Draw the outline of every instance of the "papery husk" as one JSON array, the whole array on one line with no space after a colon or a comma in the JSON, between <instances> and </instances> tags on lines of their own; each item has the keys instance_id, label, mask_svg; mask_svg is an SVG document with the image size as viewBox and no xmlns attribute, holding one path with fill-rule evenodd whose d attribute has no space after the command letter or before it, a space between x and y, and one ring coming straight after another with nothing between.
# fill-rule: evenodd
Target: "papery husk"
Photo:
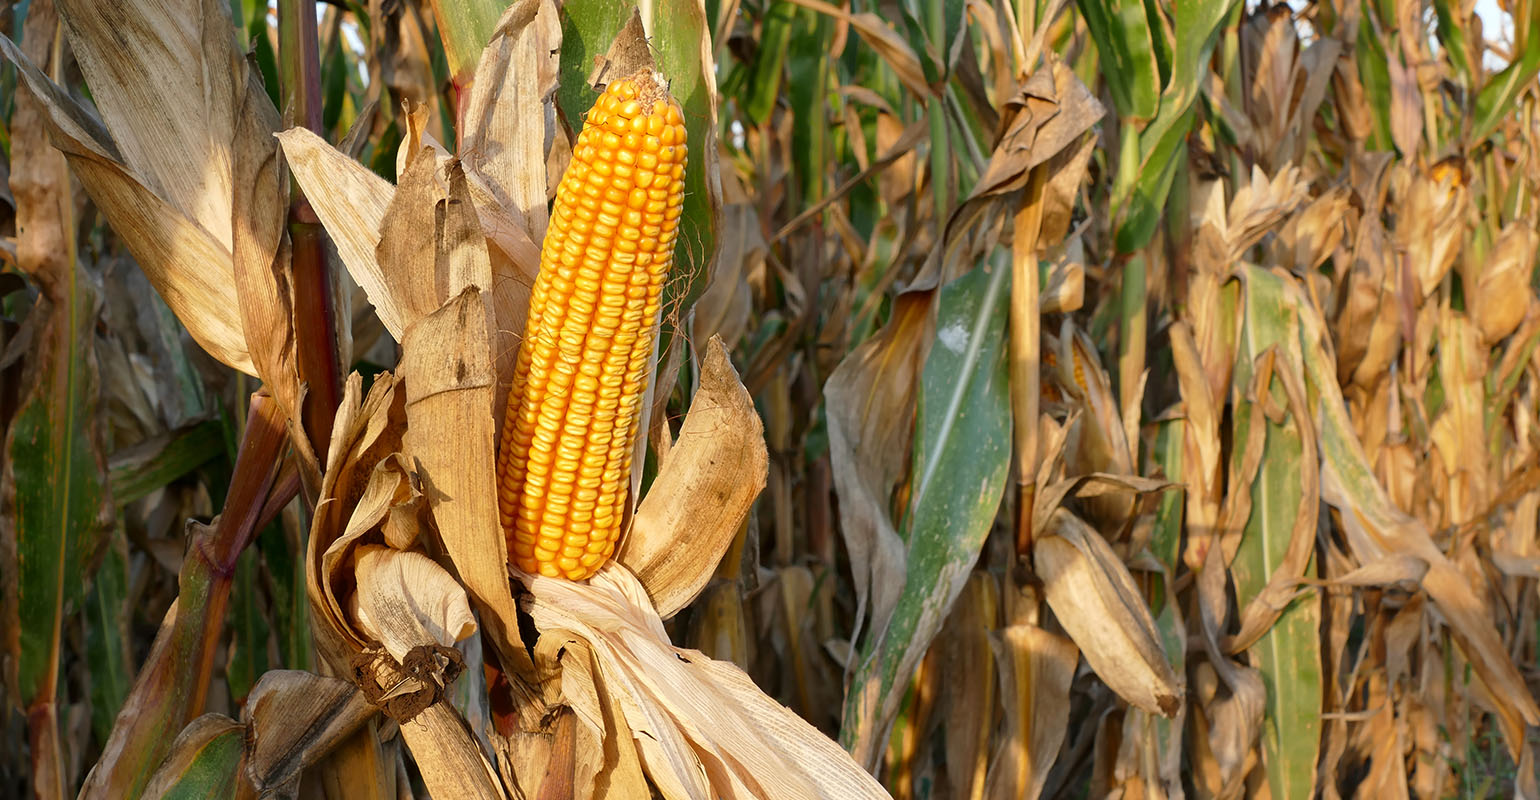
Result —
<instances>
[{"instance_id":1,"label":"papery husk","mask_svg":"<svg viewBox=\"0 0 1540 800\"><path fill-rule=\"evenodd\" d=\"M1180 706L1183 688L1165 656L1159 634L1131 576L1106 541L1086 523L1062 508L1053 513L1045 534L1037 539L1034 550L1034 568L1043 581L1045 598L1059 620L1100 678L1126 701L1149 712L1172 717Z\"/></svg>"},{"instance_id":2,"label":"papery husk","mask_svg":"<svg viewBox=\"0 0 1540 800\"><path fill-rule=\"evenodd\" d=\"M768 463L762 423L719 338L711 338L703 361L699 386L669 458L638 507L630 529L623 535L615 558L634 572L647 590L660 615L667 619L699 595L737 534L753 502L765 485Z\"/></svg>"},{"instance_id":3,"label":"papery husk","mask_svg":"<svg viewBox=\"0 0 1540 800\"><path fill-rule=\"evenodd\" d=\"M585 585L536 575L526 578L532 595L528 610L545 636L575 637L589 646L608 695L616 699L625 724L614 726L592 684L566 688L579 674L564 672L563 693L583 724L606 736L634 737L646 775L668 800L807 798L885 798L889 795L843 749L788 709L768 697L736 666L710 659L700 652L672 647L642 584L622 566L611 562Z\"/></svg>"}]
</instances>

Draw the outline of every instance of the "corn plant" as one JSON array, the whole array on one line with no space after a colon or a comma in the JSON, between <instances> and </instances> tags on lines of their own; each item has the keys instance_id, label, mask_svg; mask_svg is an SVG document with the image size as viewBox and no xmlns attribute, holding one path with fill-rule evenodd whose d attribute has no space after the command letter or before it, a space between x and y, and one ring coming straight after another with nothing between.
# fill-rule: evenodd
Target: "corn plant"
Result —
<instances>
[{"instance_id":1,"label":"corn plant","mask_svg":"<svg viewBox=\"0 0 1540 800\"><path fill-rule=\"evenodd\" d=\"M1536 97L1540 4L1389 0L1255 6L1227 0L848 0L488 0L374 3L29 0L0 6L0 666L6 717L0 796L65 797L866 798L1539 796L1540 300Z\"/></svg>"}]
</instances>

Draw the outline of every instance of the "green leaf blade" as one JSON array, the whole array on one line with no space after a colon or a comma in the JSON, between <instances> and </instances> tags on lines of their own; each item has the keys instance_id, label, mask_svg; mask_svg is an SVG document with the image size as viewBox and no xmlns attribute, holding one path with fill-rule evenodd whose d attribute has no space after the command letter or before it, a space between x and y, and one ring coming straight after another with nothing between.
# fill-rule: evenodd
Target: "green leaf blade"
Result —
<instances>
[{"instance_id":1,"label":"green leaf blade","mask_svg":"<svg viewBox=\"0 0 1540 800\"><path fill-rule=\"evenodd\" d=\"M998 512L1008 474L1011 440L1005 333L1009 277L1009 264L997 263L988 269L981 267L943 287L937 311L936 338L922 374L916 421L913 501L899 531L907 544L905 582L885 630L873 631L863 642L847 698L841 736L860 762L868 763L882 751L885 730L897 715L905 687L969 575Z\"/></svg>"}]
</instances>

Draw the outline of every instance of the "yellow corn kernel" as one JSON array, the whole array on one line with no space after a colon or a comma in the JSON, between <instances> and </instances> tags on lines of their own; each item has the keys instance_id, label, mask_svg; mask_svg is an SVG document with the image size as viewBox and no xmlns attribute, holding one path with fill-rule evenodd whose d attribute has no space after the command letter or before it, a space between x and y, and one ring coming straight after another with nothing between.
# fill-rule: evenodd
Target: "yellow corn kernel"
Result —
<instances>
[{"instance_id":1,"label":"yellow corn kernel","mask_svg":"<svg viewBox=\"0 0 1540 800\"><path fill-rule=\"evenodd\" d=\"M654 73L646 72L609 84L589 112L555 199L506 410L498 465L499 511L512 563L527 572L578 580L592 576L613 554L618 541L661 287L669 272L682 209L686 133L680 111Z\"/></svg>"}]
</instances>

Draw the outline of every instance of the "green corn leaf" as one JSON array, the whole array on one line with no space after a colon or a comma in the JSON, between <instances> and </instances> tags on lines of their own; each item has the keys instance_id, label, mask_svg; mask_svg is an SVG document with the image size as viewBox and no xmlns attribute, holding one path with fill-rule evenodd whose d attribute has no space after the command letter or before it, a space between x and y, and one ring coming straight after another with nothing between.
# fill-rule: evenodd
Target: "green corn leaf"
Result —
<instances>
[{"instance_id":1,"label":"green corn leaf","mask_svg":"<svg viewBox=\"0 0 1540 800\"><path fill-rule=\"evenodd\" d=\"M114 546L108 547L102 562L96 571L86 605L86 654L90 669L92 730L99 741L105 741L118 711L127 695L133 678L129 646L130 639L127 601L128 579L126 558L120 548L125 547L121 527L114 537Z\"/></svg>"},{"instance_id":2,"label":"green corn leaf","mask_svg":"<svg viewBox=\"0 0 1540 800\"><path fill-rule=\"evenodd\" d=\"M25 706L51 705L56 701L62 632L68 612L82 609L85 582L110 523L111 505L97 431L97 382L93 332L97 304L82 271L70 265L75 277L61 291L61 306L41 298L31 313L41 321L27 385L31 386L11 423L4 444L4 467L0 477L0 524L13 528L16 562L2 566L15 587L16 605L6 609L8 626L18 634L10 641L17 672L11 695Z\"/></svg>"},{"instance_id":3,"label":"green corn leaf","mask_svg":"<svg viewBox=\"0 0 1540 800\"><path fill-rule=\"evenodd\" d=\"M238 796L235 782L245 780L240 771L245 749L245 726L220 715L210 714L196 720L177 737L171 754L156 774L147 794L167 800L214 800Z\"/></svg>"},{"instance_id":4,"label":"green corn leaf","mask_svg":"<svg viewBox=\"0 0 1540 800\"><path fill-rule=\"evenodd\" d=\"M271 627L263 612L264 602L258 577L260 552L257 548L249 548L238 560L232 589L230 626L233 644L226 663L225 672L231 698L237 705L242 704L259 677L270 668L267 645Z\"/></svg>"},{"instance_id":5,"label":"green corn leaf","mask_svg":"<svg viewBox=\"0 0 1540 800\"><path fill-rule=\"evenodd\" d=\"M1373 31L1372 27L1366 18L1358 29L1357 46L1355 50L1366 101L1371 111L1374 130L1373 136L1368 145L1370 149L1384 151L1392 149L1389 117L1391 102L1391 90L1386 51L1380 39Z\"/></svg>"},{"instance_id":6,"label":"green corn leaf","mask_svg":"<svg viewBox=\"0 0 1540 800\"><path fill-rule=\"evenodd\" d=\"M1153 25L1142 0L1077 0L1077 6L1095 43L1117 114L1123 122L1138 125L1155 117L1161 102L1160 70L1152 37L1160 35L1158 25Z\"/></svg>"},{"instance_id":7,"label":"green corn leaf","mask_svg":"<svg viewBox=\"0 0 1540 800\"><path fill-rule=\"evenodd\" d=\"M1472 66L1467 35L1462 20L1456 17L1457 7L1453 7L1448 0L1434 0L1433 4L1437 18L1436 34L1450 62L1463 82L1469 82L1472 75Z\"/></svg>"},{"instance_id":8,"label":"green corn leaf","mask_svg":"<svg viewBox=\"0 0 1540 800\"><path fill-rule=\"evenodd\" d=\"M1320 645L1320 598L1309 592L1291 602L1269 630L1249 650L1253 666L1259 670L1268 694L1262 737L1263 758L1273 798L1312 798L1322 729L1320 717L1323 693ZM1299 424L1291 419L1282 424L1266 420L1262 460L1251 489L1252 508L1231 568L1239 607L1244 607L1270 580L1288 548L1305 488L1301 483L1301 460L1306 453ZM1233 374L1235 462L1248 458L1246 432L1255 415L1265 412L1245 396L1254 379L1256 360L1270 347L1287 348L1293 355L1276 359L1276 369L1292 369L1297 362L1298 324L1291 307L1281 301L1281 293L1267 290L1278 277L1256 270L1248 278L1244 321ZM1287 407L1279 377L1262 390L1270 393L1273 405ZM1304 575L1316 577L1313 557Z\"/></svg>"},{"instance_id":9,"label":"green corn leaf","mask_svg":"<svg viewBox=\"0 0 1540 800\"><path fill-rule=\"evenodd\" d=\"M669 80L670 91L680 105L688 136L688 160L685 179L685 197L673 270L665 293L665 315L676 312L682 315L705 289L715 256L715 240L721 204L721 180L719 176L715 76L711 42L712 33L702 0L660 0L650 5L654 17L649 29L659 71Z\"/></svg>"},{"instance_id":10,"label":"green corn leaf","mask_svg":"<svg viewBox=\"0 0 1540 800\"><path fill-rule=\"evenodd\" d=\"M1476 97L1474 112L1475 120L1469 136L1469 143L1478 143L1489 137L1509 114L1519 97L1531 89L1540 70L1540 32L1540 3L1533 2L1519 7L1528 7L1528 19L1514 21L1516 28L1523 26L1519 33L1529 44L1518 49L1519 58L1487 81Z\"/></svg>"},{"instance_id":11,"label":"green corn leaf","mask_svg":"<svg viewBox=\"0 0 1540 800\"><path fill-rule=\"evenodd\" d=\"M702 0L661 0L648 6L653 19L642 19L656 67L669 82L669 91L680 106L688 134L688 156L685 180L685 198L673 271L665 291L665 315L688 308L703 289L715 254L715 233L721 200L718 167L714 63L711 56L711 32ZM598 58L604 57L636 7L624 0L575 0L562 5L563 39L557 104L575 134L598 94L587 81Z\"/></svg>"},{"instance_id":12,"label":"green corn leaf","mask_svg":"<svg viewBox=\"0 0 1540 800\"><path fill-rule=\"evenodd\" d=\"M472 77L484 49L491 40L497 21L509 4L508 0L432 0L432 5L451 79L457 87L465 88Z\"/></svg>"},{"instance_id":13,"label":"green corn leaf","mask_svg":"<svg viewBox=\"0 0 1540 800\"><path fill-rule=\"evenodd\" d=\"M747 88L748 94L744 101L746 114L755 124L762 125L768 120L779 96L784 66L798 7L786 0L778 0L771 4L765 16L759 50L753 66L753 78Z\"/></svg>"},{"instance_id":14,"label":"green corn leaf","mask_svg":"<svg viewBox=\"0 0 1540 800\"><path fill-rule=\"evenodd\" d=\"M1183 146L1195 118L1194 107L1208 63L1224 21L1242 8L1236 0L1200 0L1176 4L1173 15L1173 39L1171 54L1170 78L1160 96L1158 114L1138 133L1137 158L1133 156L1131 144L1124 146L1112 200L1113 209L1126 209L1116 234L1116 244L1120 252L1132 253L1147 245L1159 224L1176 172L1179 148ZM1104 72L1111 67L1104 62Z\"/></svg>"},{"instance_id":15,"label":"green corn leaf","mask_svg":"<svg viewBox=\"0 0 1540 800\"><path fill-rule=\"evenodd\" d=\"M917 410L911 504L899 530L906 543L906 577L900 596L884 630L874 630L862 643L847 696L841 732L842 743L868 767L879 756L910 679L968 577L998 511L1006 482L1011 448L1009 394L1005 357L1009 263L998 261L988 269L980 267L942 288L938 306L935 341L923 371Z\"/></svg>"}]
</instances>

